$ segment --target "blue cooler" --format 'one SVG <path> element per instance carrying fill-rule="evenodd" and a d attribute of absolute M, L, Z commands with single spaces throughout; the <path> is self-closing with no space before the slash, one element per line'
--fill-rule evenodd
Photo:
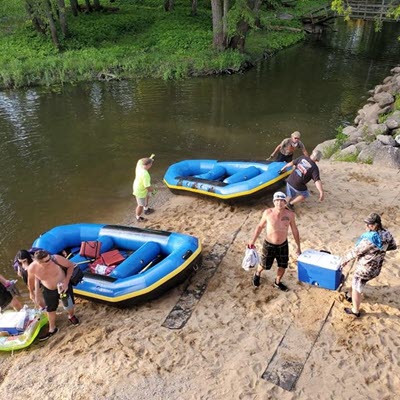
<path fill-rule="evenodd" d="M 298 280 L 313 285 L 332 290 L 336 290 L 341 282 L 342 278 L 340 267 L 341 258 L 337 256 L 328 253 L 315 250 L 305 250 L 298 258 Z"/>

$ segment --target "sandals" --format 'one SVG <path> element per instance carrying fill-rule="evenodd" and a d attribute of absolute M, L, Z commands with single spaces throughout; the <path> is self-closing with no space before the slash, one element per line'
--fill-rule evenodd
<path fill-rule="evenodd" d="M 360 312 L 356 313 L 353 312 L 351 308 L 344 308 L 344 312 L 349 315 L 351 315 L 357 317 L 357 318 L 360 317 Z"/>

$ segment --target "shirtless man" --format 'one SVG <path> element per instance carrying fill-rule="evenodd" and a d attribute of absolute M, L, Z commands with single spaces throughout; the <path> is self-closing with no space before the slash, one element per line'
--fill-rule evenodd
<path fill-rule="evenodd" d="M 41 281 L 43 288 L 43 296 L 46 304 L 49 323 L 49 334 L 39 339 L 43 340 L 47 339 L 57 333 L 58 329 L 55 324 L 56 318 L 56 311 L 59 303 L 60 297 L 57 286 L 58 283 L 62 283 L 62 292 L 68 296 L 68 306 L 64 307 L 68 312 L 68 317 L 71 324 L 75 325 L 79 325 L 79 320 L 74 314 L 74 299 L 72 286 L 70 280 L 75 265 L 70 261 L 59 255 L 50 255 L 46 250 L 37 250 L 33 257 L 33 261 L 28 267 L 28 287 L 31 299 L 35 302 L 35 283 L 36 279 Z M 66 274 L 64 270 L 57 264 L 61 264 L 66 270 Z"/>
<path fill-rule="evenodd" d="M 289 227 L 290 227 L 297 246 L 296 254 L 300 255 L 301 253 L 299 232 L 295 220 L 295 214 L 286 208 L 286 195 L 282 192 L 276 192 L 273 197 L 274 208 L 270 208 L 265 210 L 259 223 L 256 228 L 252 239 L 248 246 L 253 246 L 263 229 L 266 228 L 266 237 L 263 244 L 261 259 L 261 263 L 258 267 L 253 277 L 253 285 L 257 288 L 260 284 L 260 276 L 263 269 L 270 270 L 275 259 L 276 258 L 278 265 L 277 275 L 273 286 L 283 291 L 288 291 L 288 287 L 281 282 L 282 278 L 288 265 L 289 255 L 288 243 L 287 239 Z"/>

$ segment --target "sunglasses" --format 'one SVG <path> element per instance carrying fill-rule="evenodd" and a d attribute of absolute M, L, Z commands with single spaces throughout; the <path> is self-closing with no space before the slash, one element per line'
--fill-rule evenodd
<path fill-rule="evenodd" d="M 50 257 L 46 260 L 40 260 L 39 263 L 41 264 L 45 264 L 51 261 L 51 257 Z"/>

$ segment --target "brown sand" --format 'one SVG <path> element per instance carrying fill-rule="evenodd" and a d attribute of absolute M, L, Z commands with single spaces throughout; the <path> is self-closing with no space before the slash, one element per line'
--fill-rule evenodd
<path fill-rule="evenodd" d="M 145 225 L 151 228 L 176 231 L 197 236 L 203 243 L 204 267 L 213 260 L 206 256 L 213 252 L 216 256 L 225 254 L 185 327 L 179 330 L 171 330 L 161 326 L 185 287 L 185 283 L 151 303 L 123 310 L 78 299 L 77 314 L 81 319 L 81 326 L 70 327 L 62 310 L 57 318 L 60 333 L 45 342 L 35 342 L 29 349 L 9 354 L 1 354 L 0 398 L 8 399 L 310 399 L 400 399 L 400 364 L 399 360 L 400 304 L 400 251 L 389 252 L 381 275 L 367 285 L 362 303 L 363 316 L 358 320 L 346 315 L 342 310 L 347 304 L 340 293 L 298 283 L 293 240 L 290 236 L 291 264 L 284 278 L 291 291 L 284 293 L 271 288 L 276 268 L 263 274 L 261 286 L 257 291 L 251 285 L 251 273 L 240 268 L 245 246 L 251 236 L 264 208 L 272 205 L 271 196 L 247 205 L 230 206 L 207 199 L 172 195 L 165 189 L 160 189 L 155 203 L 157 210 Z M 352 247 L 356 239 L 364 230 L 363 217 L 372 211 L 383 213 L 383 222 L 400 243 L 400 172 L 372 166 L 322 161 L 320 165 L 323 183 L 326 189 L 326 200 L 319 204 L 315 186 L 310 182 L 311 198 L 295 210 L 303 248 L 324 249 L 340 255 Z M 260 377 L 268 366 L 278 361 L 298 362 L 302 369 L 292 392 Z M 132 224 L 132 214 L 121 223 Z M 282 369 L 284 364 L 278 362 L 276 369 Z M 344 286 L 349 286 L 352 271 Z"/>

